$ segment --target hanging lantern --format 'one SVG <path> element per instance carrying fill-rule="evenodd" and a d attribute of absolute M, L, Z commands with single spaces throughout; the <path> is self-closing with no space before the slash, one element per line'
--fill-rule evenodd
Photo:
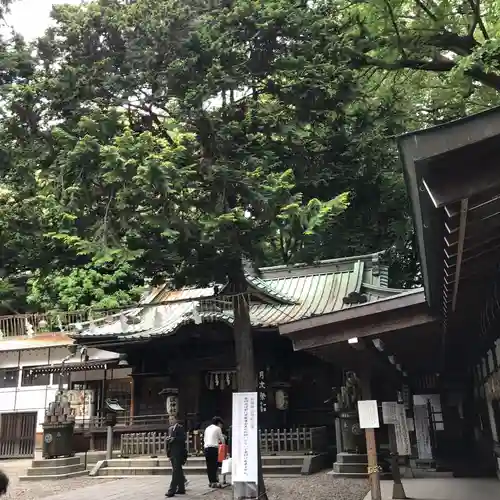
<path fill-rule="evenodd" d="M 279 410 L 283 411 L 288 409 L 288 393 L 284 390 L 282 389 L 278 389 L 275 394 L 276 408 Z"/>
<path fill-rule="evenodd" d="M 178 412 L 178 397 L 175 395 L 169 395 L 166 399 L 166 410 L 168 415 L 171 415 L 176 416 Z"/>

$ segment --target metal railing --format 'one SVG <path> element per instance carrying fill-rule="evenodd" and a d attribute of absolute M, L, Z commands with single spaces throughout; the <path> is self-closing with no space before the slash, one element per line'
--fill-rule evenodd
<path fill-rule="evenodd" d="M 186 315 L 191 315 L 196 321 L 196 316 L 208 315 L 230 313 L 234 307 L 234 300 L 238 300 L 242 295 L 223 295 L 215 297 L 197 297 L 177 298 L 155 303 L 135 304 L 117 309 L 99 310 L 89 308 L 84 310 L 68 312 L 60 311 L 53 311 L 45 313 L 35 313 L 0 316 L 0 338 L 9 338 L 23 336 L 34 336 L 46 333 L 66 332 L 70 333 L 76 330 L 77 325 L 84 329 L 94 327 L 98 328 L 104 324 L 115 322 L 123 315 L 134 324 L 140 320 L 139 314 L 142 309 L 155 308 L 159 311 L 166 306 L 175 306 L 182 305 Z M 245 294 L 245 301 L 250 299 Z M 193 307 L 185 307 L 191 303 Z"/>
<path fill-rule="evenodd" d="M 93 312 L 89 310 L 84 311 L 39 313 L 12 315 L 0 316 L 0 338 L 10 338 L 24 336 L 30 337 L 42 334 L 66 332 L 70 333 L 75 331 L 76 325 L 80 324 L 85 325 L 92 321 L 98 324 L 119 316 L 120 312 L 116 310 Z"/>

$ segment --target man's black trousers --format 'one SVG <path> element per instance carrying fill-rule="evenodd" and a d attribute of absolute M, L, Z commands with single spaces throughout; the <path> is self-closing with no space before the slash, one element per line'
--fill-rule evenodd
<path fill-rule="evenodd" d="M 217 483 L 218 481 L 217 475 L 218 469 L 218 447 L 208 447 L 204 449 L 205 453 L 206 463 L 208 479 L 210 484 Z"/>
<path fill-rule="evenodd" d="M 172 476 L 170 485 L 168 493 L 174 494 L 178 492 L 183 492 L 185 489 L 185 479 L 182 467 L 183 463 L 183 458 L 175 456 L 171 457 L 172 472 Z"/>

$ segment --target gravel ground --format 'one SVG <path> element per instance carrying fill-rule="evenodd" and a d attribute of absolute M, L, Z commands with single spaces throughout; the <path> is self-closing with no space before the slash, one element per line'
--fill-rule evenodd
<path fill-rule="evenodd" d="M 35 500 L 56 494 L 63 493 L 82 488 L 87 486 L 96 484 L 96 479 L 88 477 L 80 477 L 69 480 L 59 480 L 25 481 L 19 482 L 19 475 L 26 475 L 26 470 L 31 466 L 31 460 L 16 460 L 14 461 L 0 461 L 0 469 L 4 471 L 9 477 L 9 487 L 8 494 L 1 499 L 10 500 L 14 499 L 19 500 Z M 114 481 L 112 479 L 99 479 L 99 481 L 104 482 Z"/>
<path fill-rule="evenodd" d="M 368 480 L 356 479 L 336 478 L 326 473 L 319 473 L 309 476 L 305 476 L 282 478 L 266 478 L 265 482 L 269 500 L 363 500 L 369 490 Z M 215 491 L 211 497 L 215 499 L 232 499 L 232 488 L 223 489 Z"/>

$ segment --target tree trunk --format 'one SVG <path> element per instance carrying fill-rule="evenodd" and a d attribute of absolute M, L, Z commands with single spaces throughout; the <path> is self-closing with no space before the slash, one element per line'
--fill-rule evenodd
<path fill-rule="evenodd" d="M 252 330 L 250 319 L 249 302 L 249 298 L 247 294 L 247 285 L 243 270 L 241 261 L 238 269 L 234 276 L 230 276 L 231 282 L 235 294 L 233 301 L 234 324 L 233 329 L 237 368 L 238 392 L 255 392 L 257 389 L 257 378 L 255 368 L 253 341 Z M 258 497 L 263 500 L 267 500 L 266 490 L 263 476 L 260 443 L 258 443 Z"/>

